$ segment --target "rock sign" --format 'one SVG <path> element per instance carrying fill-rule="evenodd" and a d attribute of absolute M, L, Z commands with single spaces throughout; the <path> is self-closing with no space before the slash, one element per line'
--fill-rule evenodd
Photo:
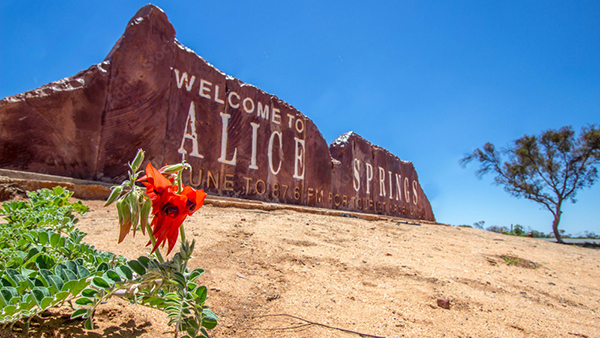
<path fill-rule="evenodd" d="M 102 181 L 121 182 L 128 171 L 124 161 L 133 158 L 138 148 L 142 148 L 155 166 L 179 162 L 184 158 L 193 166 L 183 179 L 185 183 L 213 194 L 257 200 L 379 214 L 434 221 L 434 215 L 411 162 L 401 161 L 398 157 L 351 132 L 342 135 L 329 146 L 313 122 L 286 102 L 255 87 L 223 73 L 175 39 L 175 31 L 163 11 L 150 4 L 139 10 L 104 61 L 73 76 L 0 101 L 0 167 Z"/>

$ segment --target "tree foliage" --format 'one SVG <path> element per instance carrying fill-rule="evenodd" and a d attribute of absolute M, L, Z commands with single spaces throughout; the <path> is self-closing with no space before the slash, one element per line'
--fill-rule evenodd
<path fill-rule="evenodd" d="M 512 145 L 502 150 L 497 150 L 493 144 L 487 143 L 481 148 L 466 156 L 460 161 L 463 167 L 473 160 L 479 162 L 480 167 L 475 173 L 480 178 L 489 173 L 495 174 L 495 183 L 504 187 L 505 191 L 516 197 L 522 197 L 540 203 L 553 214 L 554 218 L 552 228 L 558 242 L 562 242 L 561 236 L 558 230 L 563 202 L 567 201 L 576 202 L 576 194 L 580 189 L 592 186 L 595 182 L 598 176 L 597 166 L 600 161 L 600 129 L 592 125 L 583 128 L 577 138 L 571 126 L 566 126 L 559 129 L 551 129 L 543 132 L 538 136 L 532 136 L 526 135 L 514 141 Z M 508 157 L 507 161 L 502 161 L 501 156 Z"/>

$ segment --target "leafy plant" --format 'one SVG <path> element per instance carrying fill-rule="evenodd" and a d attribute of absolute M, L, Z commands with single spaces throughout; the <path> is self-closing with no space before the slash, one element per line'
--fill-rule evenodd
<path fill-rule="evenodd" d="M 119 242 L 123 241 L 132 228 L 134 236 L 138 225 L 143 233 L 148 235 L 153 248 L 151 257 L 146 264 L 141 263 L 136 271 L 141 277 L 130 283 L 120 285 L 123 291 L 132 301 L 163 310 L 168 314 L 169 325 L 176 324 L 175 337 L 180 332 L 187 333 L 182 337 L 208 337 L 208 331 L 217 325 L 218 317 L 204 305 L 207 297 L 207 290 L 205 286 L 199 286 L 194 282 L 205 271 L 199 268 L 189 272 L 186 265 L 192 255 L 196 240 L 187 241 L 182 223 L 188 215 L 194 214 L 202 205 L 206 196 L 204 191 L 182 186 L 182 171 L 190 167 L 185 161 L 179 164 L 165 166 L 158 170 L 148 163 L 145 170 L 145 176 L 138 178 L 142 174 L 138 171 L 144 159 L 144 152 L 140 150 L 130 165 L 129 178 L 120 185 L 114 187 L 105 205 L 116 204 L 119 216 L 120 231 Z M 160 252 L 160 247 L 168 243 L 167 255 L 173 248 L 179 236 L 181 250 L 175 254 L 172 260 L 165 262 Z M 134 183 L 141 180 L 146 187 L 145 191 Z M 149 214 L 153 215 L 152 223 L 148 222 Z"/>
<path fill-rule="evenodd" d="M 146 193 L 135 184 L 144 155 L 141 149 L 131 165 L 130 179 L 115 187 L 106 205 L 116 201 L 121 229 L 120 241 L 139 225 L 147 232 L 154 247 L 151 256 L 142 256 L 135 260 L 128 260 L 109 252 L 103 252 L 82 241 L 86 234 L 75 227 L 78 221 L 73 212 L 83 213 L 88 210 L 81 202 L 71 203 L 67 200 L 73 193 L 59 187 L 28 193 L 29 201 L 13 201 L 3 204 L 0 213 L 8 223 L 0 224 L 0 325 L 12 327 L 16 322 L 23 321 L 27 330 L 32 319 L 47 309 L 68 304 L 74 310 L 70 318 L 82 318 L 86 329 L 94 329 L 93 316 L 98 306 L 111 297 L 116 296 L 128 299 L 132 302 L 159 309 L 167 314 L 170 323 L 176 325 L 175 338 L 183 331 L 185 337 L 208 337 L 208 331 L 217 325 L 218 317 L 205 304 L 207 297 L 207 288 L 197 284 L 198 278 L 204 273 L 203 269 L 188 270 L 187 264 L 193 253 L 195 241 L 187 241 L 181 224 L 187 215 L 192 213 L 202 205 L 205 193 L 181 186 L 180 172 L 187 167 L 184 163 L 154 172 L 147 170 Z M 172 236 L 173 229 L 181 234 L 181 249 L 168 262 L 160 255 L 159 244 L 167 241 L 171 249 L 177 238 Z M 172 176 L 173 187 L 160 186 L 163 173 Z M 147 222 L 151 211 L 154 217 L 151 225 Z M 159 232 L 162 228 L 170 231 L 166 236 Z"/>
<path fill-rule="evenodd" d="M 502 256 L 502 259 L 507 263 L 510 265 L 517 265 L 518 263 L 518 258 L 510 256 Z"/>

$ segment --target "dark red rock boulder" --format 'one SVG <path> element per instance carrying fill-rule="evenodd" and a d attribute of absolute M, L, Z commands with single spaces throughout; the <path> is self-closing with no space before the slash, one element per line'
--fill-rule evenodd
<path fill-rule="evenodd" d="M 0 101 L 0 167 L 110 182 L 121 182 L 127 173 L 126 163 L 133 158 L 138 148 L 145 149 L 148 158 L 156 167 L 186 159 L 193 168 L 184 178 L 185 183 L 213 194 L 266 201 L 389 215 L 435 221 L 431 207 L 420 185 L 413 165 L 374 145 L 353 133 L 344 134 L 329 147 L 314 122 L 289 104 L 272 95 L 221 72 L 175 39 L 175 31 L 163 11 L 151 4 L 139 10 L 104 61 L 76 75 Z"/>

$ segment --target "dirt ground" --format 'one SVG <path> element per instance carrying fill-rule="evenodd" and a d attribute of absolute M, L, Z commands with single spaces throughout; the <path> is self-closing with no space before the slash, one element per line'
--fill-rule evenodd
<path fill-rule="evenodd" d="M 600 337 L 600 250 L 550 243 L 535 239 L 514 237 L 474 229 L 424 223 L 419 225 L 400 223 L 396 220 L 369 221 L 356 218 L 302 213 L 290 210 L 267 211 L 217 207 L 207 204 L 184 223 L 188 237 L 197 239 L 195 258 L 190 261 L 190 268 L 202 267 L 207 271 L 198 281 L 210 288 L 207 304 L 220 318 L 219 324 L 211 333 L 211 337 L 360 337 L 354 333 L 312 324 L 292 317 L 373 336 L 394 337 Z M 68 310 L 56 311 L 33 323 L 30 337 L 173 337 L 173 328 L 166 325 L 166 317 L 162 312 L 118 300 L 112 300 L 99 308 L 96 318 L 97 330 L 85 331 L 80 320 L 70 320 Z M 92 208 L 80 221 L 79 227 L 88 234 L 85 240 L 100 249 L 135 258 L 148 252 L 145 238 L 140 234 L 117 245 L 118 227 L 115 207 L 103 208 L 102 201 L 83 201 Z M 18 329 L 12 332 L 0 331 L 2 337 L 25 337 Z M 438 307 L 437 298 L 450 299 L 450 309 Z"/>

